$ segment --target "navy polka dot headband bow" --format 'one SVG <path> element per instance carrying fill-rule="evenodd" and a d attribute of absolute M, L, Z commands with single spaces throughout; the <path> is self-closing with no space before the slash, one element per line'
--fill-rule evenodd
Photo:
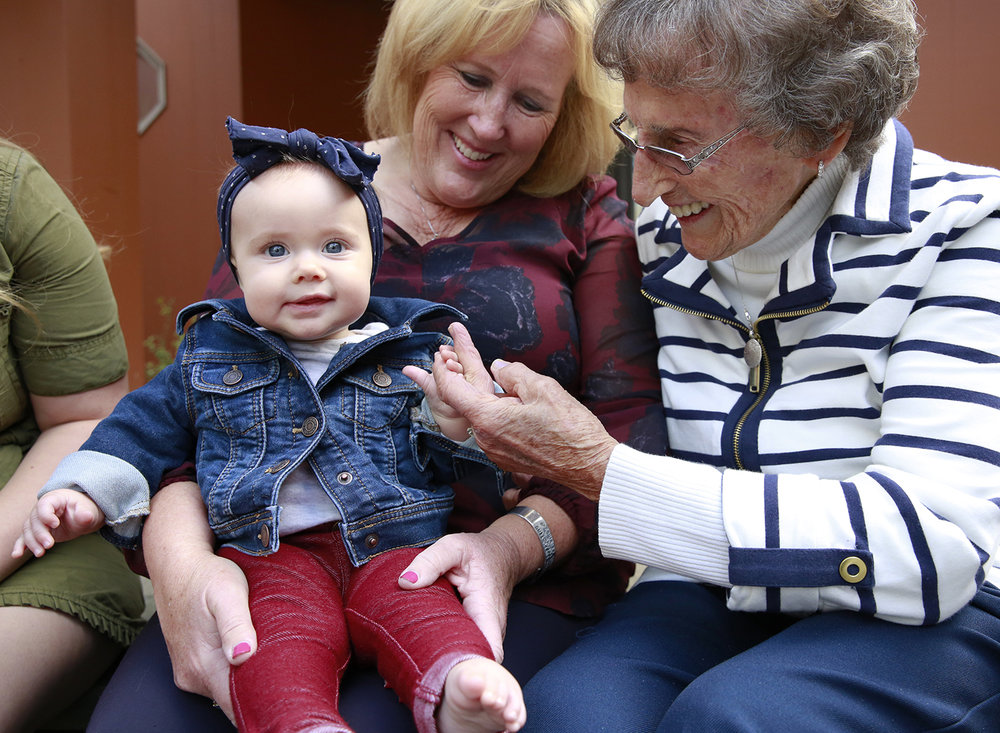
<path fill-rule="evenodd" d="M 231 267 L 231 209 L 237 193 L 253 178 L 284 160 L 286 155 L 299 159 L 314 161 L 329 169 L 341 180 L 351 187 L 360 199 L 365 209 L 373 254 L 372 283 L 383 251 L 382 216 L 380 205 L 372 185 L 372 180 L 381 156 L 367 154 L 356 146 L 339 138 L 318 136 L 309 130 L 301 129 L 290 132 L 276 128 L 245 125 L 228 116 L 226 125 L 233 148 L 233 156 L 237 164 L 227 176 L 220 189 L 217 213 L 223 252 Z"/>

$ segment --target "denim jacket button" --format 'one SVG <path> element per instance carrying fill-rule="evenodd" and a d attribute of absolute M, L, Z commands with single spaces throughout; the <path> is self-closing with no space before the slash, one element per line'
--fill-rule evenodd
<path fill-rule="evenodd" d="M 276 473 L 288 466 L 291 461 L 288 459 L 282 459 L 273 465 L 265 469 L 265 473 L 271 474 Z"/>
<path fill-rule="evenodd" d="M 353 475 L 349 472 L 343 471 L 337 474 L 337 481 L 342 485 L 347 485 L 353 481 Z"/>
<path fill-rule="evenodd" d="M 379 537 L 377 533 L 369 533 L 364 539 L 365 545 L 370 549 L 374 549 L 378 545 L 379 541 Z"/>
<path fill-rule="evenodd" d="M 380 387 L 385 388 L 392 384 L 392 377 L 384 371 L 382 366 L 378 364 L 377 371 L 372 376 L 372 380 L 374 384 Z"/>
<path fill-rule="evenodd" d="M 269 527 L 266 523 L 262 525 L 260 530 L 257 536 L 261 543 L 265 547 L 269 546 L 270 532 Z"/>
<path fill-rule="evenodd" d="M 242 380 L 243 374 L 236 365 L 233 365 L 231 369 L 222 376 L 223 383 L 228 386 L 234 386 Z"/>
<path fill-rule="evenodd" d="M 310 437 L 316 433 L 319 427 L 319 422 L 317 418 L 313 416 L 309 416 L 303 421 L 301 431 L 305 437 Z"/>

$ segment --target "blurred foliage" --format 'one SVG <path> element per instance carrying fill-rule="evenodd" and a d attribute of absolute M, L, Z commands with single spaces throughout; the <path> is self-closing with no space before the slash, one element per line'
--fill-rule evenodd
<path fill-rule="evenodd" d="M 158 334 L 153 334 L 144 339 L 143 343 L 149 357 L 145 364 L 145 373 L 147 380 L 156 376 L 161 370 L 174 361 L 175 356 L 182 339 L 182 335 L 174 333 L 174 303 L 173 299 L 158 297 L 156 301 L 160 318 L 166 321 L 170 332 L 174 334 L 168 339 Z"/>

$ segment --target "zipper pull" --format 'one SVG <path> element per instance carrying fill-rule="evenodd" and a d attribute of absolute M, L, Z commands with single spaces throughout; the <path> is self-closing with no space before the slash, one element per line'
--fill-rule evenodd
<path fill-rule="evenodd" d="M 762 361 L 763 349 L 756 332 L 751 325 L 751 331 L 745 345 L 743 357 L 746 364 L 750 369 L 748 386 L 751 393 L 758 393 L 760 380 L 760 365 Z"/>

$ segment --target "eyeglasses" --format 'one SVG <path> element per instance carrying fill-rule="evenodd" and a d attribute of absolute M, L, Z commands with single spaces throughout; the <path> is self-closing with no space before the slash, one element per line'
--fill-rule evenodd
<path fill-rule="evenodd" d="M 711 156 L 748 126 L 744 124 L 704 148 L 692 157 L 686 157 L 679 153 L 665 148 L 651 145 L 641 145 L 631 136 L 621 129 L 621 125 L 629 121 L 627 116 L 624 112 L 610 124 L 611 129 L 622 142 L 627 152 L 634 157 L 639 150 L 645 151 L 656 163 L 668 167 L 682 176 L 691 174 L 698 165 Z"/>

